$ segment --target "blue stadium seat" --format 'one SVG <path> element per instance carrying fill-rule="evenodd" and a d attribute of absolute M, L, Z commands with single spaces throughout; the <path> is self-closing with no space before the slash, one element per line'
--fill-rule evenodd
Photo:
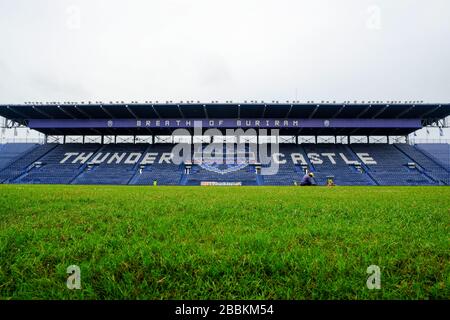
<path fill-rule="evenodd" d="M 262 185 L 285 186 L 299 184 L 306 170 L 314 172 L 317 185 L 325 185 L 328 177 L 332 177 L 336 185 L 450 185 L 450 166 L 446 165 L 447 157 L 450 153 L 449 145 L 421 145 L 414 147 L 407 144 L 353 144 L 349 145 L 337 144 L 281 144 L 272 149 L 268 146 L 268 154 L 278 153 L 279 168 L 275 175 L 258 174 L 256 166 L 261 165 L 263 172 L 270 166 L 246 147 L 245 151 L 247 163 L 239 163 L 243 155 L 234 150 L 223 149 L 220 153 L 229 157 L 232 163 L 220 162 L 216 163 L 211 159 L 204 158 L 200 161 L 193 160 L 192 164 L 174 164 L 161 156 L 171 155 L 173 144 L 111 144 L 107 145 L 93 144 L 66 144 L 20 145 L 0 145 L 0 183 L 47 184 L 148 185 L 152 185 L 155 180 L 161 185 L 200 185 L 205 182 L 224 184 L 229 183 L 239 183 L 243 185 Z M 142 160 L 150 153 L 157 155 L 153 160 L 141 164 Z M 375 162 L 368 161 L 367 155 L 373 158 Z M 251 162 L 248 157 L 251 153 L 254 157 Z"/>

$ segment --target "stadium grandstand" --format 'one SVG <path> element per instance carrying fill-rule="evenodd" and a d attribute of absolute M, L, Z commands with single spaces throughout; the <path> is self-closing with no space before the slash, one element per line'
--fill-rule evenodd
<path fill-rule="evenodd" d="M 450 185 L 450 144 L 410 144 L 407 135 L 427 126 L 443 127 L 450 112 L 450 104 L 360 103 L 260 103 L 252 101 L 241 103 L 205 103 L 195 102 L 173 103 L 85 103 L 0 105 L 0 115 L 6 119 L 4 127 L 9 129 L 23 127 L 35 130 L 45 135 L 45 144 L 20 143 L 0 144 L 0 184 L 45 184 L 170 185 L 297 185 L 305 173 L 313 172 L 317 185 L 325 185 L 331 178 L 336 185 Z M 181 161 L 174 161 L 174 147 L 181 143 L 184 152 Z M 376 137 L 384 143 L 371 143 L 370 137 Z M 237 148 L 237 142 L 244 144 L 244 148 Z M 204 152 L 214 145 L 213 152 Z M 277 170 L 268 170 L 274 163 Z"/>

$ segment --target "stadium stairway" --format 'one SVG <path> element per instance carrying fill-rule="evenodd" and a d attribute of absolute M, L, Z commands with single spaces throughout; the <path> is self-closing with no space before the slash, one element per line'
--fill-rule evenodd
<path fill-rule="evenodd" d="M 27 152 L 39 146 L 37 144 L 17 143 L 10 144 L 0 144 L 0 171 L 10 165 L 17 160 Z"/>
<path fill-rule="evenodd" d="M 57 145 L 55 144 L 46 144 L 42 145 L 39 145 L 24 154 L 17 159 L 9 165 L 0 171 L 0 183 L 15 183 L 17 179 L 24 175 L 28 171 L 33 168 L 35 162 L 37 162 L 44 156 L 53 150 Z"/>
<path fill-rule="evenodd" d="M 351 154 L 353 159 L 357 159 L 357 160 L 361 166 L 361 168 L 370 180 L 371 180 L 373 186 L 374 185 L 379 185 L 379 184 L 376 180 L 371 174 L 370 170 L 368 167 L 349 146 L 350 145 L 345 145 L 345 149 L 347 150 L 349 154 Z"/>
<path fill-rule="evenodd" d="M 96 163 L 99 161 L 115 154 L 120 155 L 124 153 L 130 154 L 133 153 L 140 154 L 137 164 L 147 148 L 147 145 L 133 144 L 108 144 L 110 145 L 105 145 L 90 158 L 84 171 L 72 181 L 72 184 L 83 184 L 90 185 L 94 184 L 105 185 L 127 185 L 135 174 L 136 172 L 136 163 L 127 164 L 123 163 L 118 164 L 114 161 L 107 163 L 110 161 L 105 161 L 101 163 Z"/>
<path fill-rule="evenodd" d="M 130 182 L 130 184 L 137 185 L 152 185 L 155 180 L 157 181 L 158 185 L 178 185 L 182 184 L 182 180 L 184 169 L 184 165 L 175 165 L 171 163 L 167 163 L 166 161 L 160 161 L 161 154 L 165 153 L 167 154 L 172 152 L 172 145 L 160 144 L 153 145 L 150 145 L 145 151 L 149 153 L 154 153 L 159 155 L 155 162 L 151 164 L 136 167 L 137 172 L 134 177 Z M 142 173 L 139 171 L 142 167 Z"/>
<path fill-rule="evenodd" d="M 417 168 L 409 168 L 408 165 L 412 160 L 408 157 L 397 148 L 395 146 L 387 144 L 353 144 L 349 146 L 355 153 L 365 153 L 369 154 L 376 160 L 377 164 L 365 164 L 371 176 L 376 180 L 379 185 L 408 185 L 412 186 L 421 185 L 437 185 L 436 181 L 426 175 Z"/>
<path fill-rule="evenodd" d="M 445 144 L 441 143 L 443 144 L 418 144 L 414 146 L 416 148 L 422 152 L 424 154 L 430 158 L 434 160 L 443 167 L 447 169 L 448 170 L 450 170 L 450 144 Z"/>
<path fill-rule="evenodd" d="M 95 154 L 101 146 L 98 144 L 86 144 L 81 147 L 77 144 L 59 144 L 50 152 L 42 157 L 26 172 L 15 180 L 14 183 L 33 184 L 70 184 L 80 172 L 80 168 L 85 166 L 84 164 L 80 163 L 73 164 L 71 160 L 61 163 L 61 160 L 65 158 L 66 153 L 80 152 L 80 147 L 85 154 Z"/>
<path fill-rule="evenodd" d="M 355 165 L 346 163 L 342 157 L 343 156 L 350 162 L 359 162 L 359 159 L 356 157 L 354 152 L 349 152 L 347 146 L 338 144 L 305 144 L 303 146 L 307 155 L 309 154 L 312 158 L 316 155 L 320 156 L 320 161 L 312 161 L 314 165 L 314 178 L 318 185 L 326 185 L 328 177 L 332 177 L 336 185 L 374 185 L 376 184 L 372 178 L 368 176 L 364 170 L 358 170 Z"/>
<path fill-rule="evenodd" d="M 306 162 L 310 161 L 305 157 L 304 150 L 299 146 L 294 144 L 279 145 L 279 153 L 285 156 L 279 161 L 285 162 L 279 164 L 278 171 L 275 175 L 261 175 L 260 178 L 262 185 L 279 186 L 291 186 L 295 184 L 295 183 L 299 184 L 304 174 L 302 168 L 294 163 L 291 157 L 291 154 L 298 153 L 302 154 Z M 267 169 L 270 166 L 267 164 L 262 164 L 262 167 Z M 269 152 L 272 153 L 276 151 L 269 148 Z M 311 168 L 311 164 L 305 164 L 310 168 Z"/>
<path fill-rule="evenodd" d="M 429 177 L 434 180 L 437 184 L 446 185 L 450 185 L 450 171 L 437 162 L 433 158 L 429 157 L 419 150 L 408 144 L 395 144 L 393 145 L 411 159 L 411 161 L 419 165 L 419 170 L 425 175 Z"/>

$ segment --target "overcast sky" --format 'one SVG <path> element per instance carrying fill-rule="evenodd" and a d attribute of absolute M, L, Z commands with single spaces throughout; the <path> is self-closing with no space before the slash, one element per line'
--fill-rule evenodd
<path fill-rule="evenodd" d="M 422 100 L 430 102 L 450 102 L 450 4 L 449 0 L 313 0 L 127 0 L 0 0 L 0 102 L 110 100 L 228 100 L 328 100 Z"/>
<path fill-rule="evenodd" d="M 0 103 L 21 103 L 27 101 L 92 101 L 199 100 L 203 101 L 284 100 L 352 100 L 422 100 L 428 102 L 450 102 L 450 0 L 221 0 L 0 0 Z"/>

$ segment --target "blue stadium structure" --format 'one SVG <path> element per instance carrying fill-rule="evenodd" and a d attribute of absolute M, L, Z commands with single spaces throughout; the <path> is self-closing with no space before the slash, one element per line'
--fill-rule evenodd
<path fill-rule="evenodd" d="M 331 178 L 336 185 L 361 185 L 366 186 L 389 185 L 450 185 L 450 145 L 443 144 L 344 143 L 278 143 L 273 146 L 260 143 L 247 143 L 244 150 L 238 150 L 235 145 L 221 146 L 212 153 L 205 153 L 208 147 L 204 144 L 184 144 L 183 161 L 175 161 L 172 143 L 132 143 L 104 143 L 104 136 L 157 136 L 170 135 L 181 128 L 185 135 L 208 135 L 207 130 L 214 129 L 220 132 L 241 129 L 276 129 L 280 135 L 300 136 L 304 135 L 353 136 L 407 135 L 425 126 L 436 122 L 450 114 L 450 105 L 362 104 L 266 104 L 257 102 L 241 104 L 204 104 L 196 103 L 174 104 L 142 104 L 22 105 L 0 105 L 0 116 L 6 117 L 10 126 L 26 126 L 50 136 L 63 136 L 62 143 L 0 145 L 0 183 L 17 184 L 58 184 L 159 185 L 273 185 L 277 186 L 298 185 L 305 172 L 314 172 L 317 185 L 325 185 Z M 102 138 L 96 143 L 66 143 L 66 136 L 83 136 L 95 135 Z"/>

